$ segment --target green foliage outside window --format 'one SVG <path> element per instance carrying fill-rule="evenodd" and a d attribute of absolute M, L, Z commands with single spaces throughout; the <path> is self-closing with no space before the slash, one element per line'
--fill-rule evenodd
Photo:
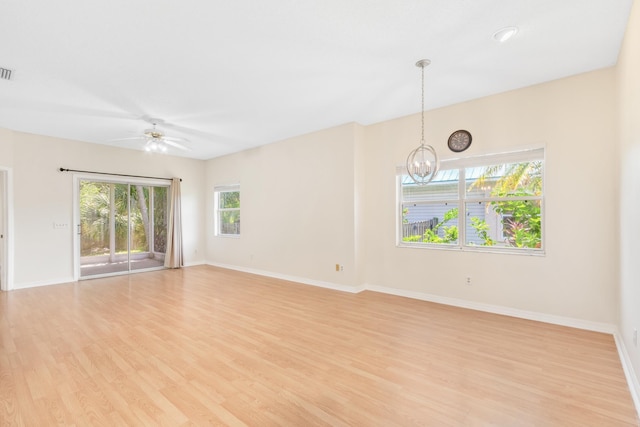
<path fill-rule="evenodd" d="M 220 196 L 219 207 L 221 209 L 225 209 L 240 208 L 240 191 L 227 191 L 225 192 L 220 192 Z"/>
<path fill-rule="evenodd" d="M 240 191 L 222 191 L 218 193 L 218 208 L 219 228 L 218 232 L 223 235 L 240 235 Z"/>
<path fill-rule="evenodd" d="M 501 214 L 504 219 L 503 225 L 505 237 L 509 246 L 523 248 L 540 248 L 542 239 L 541 216 L 541 205 L 539 200 L 505 200 L 490 203 L 496 213 Z M 521 197 L 540 196 L 542 192 L 542 161 L 536 161 L 511 164 L 504 175 L 498 180 L 491 193 L 491 197 L 499 197 L 507 199 L 511 197 Z M 493 171 L 489 168 L 482 178 Z"/>
<path fill-rule="evenodd" d="M 445 213 L 443 221 L 438 223 L 431 229 L 426 230 L 423 237 L 423 242 L 434 243 L 456 243 L 458 239 L 458 225 L 445 225 L 449 222 L 458 218 L 458 208 L 453 208 Z M 443 237 L 438 236 L 441 228 L 442 230 Z"/>
<path fill-rule="evenodd" d="M 501 216 L 505 243 L 508 247 L 529 248 L 540 248 L 542 236 L 541 219 L 541 204 L 539 199 L 528 199 L 508 200 L 514 198 L 536 197 L 542 195 L 542 161 L 537 161 L 487 167 L 482 175 L 468 187 L 468 191 L 483 187 L 496 175 L 500 176 L 493 184 L 489 197 L 503 199 L 487 202 L 487 211 L 490 206 L 493 211 Z M 452 208 L 444 214 L 443 220 L 430 229 L 426 230 L 423 235 L 404 236 L 403 241 L 408 242 L 443 243 L 456 243 L 458 239 L 458 208 Z M 481 246 L 493 246 L 498 243 L 489 235 L 490 228 L 485 219 L 471 216 L 470 221 L 472 227 L 482 242 Z M 408 210 L 403 209 L 403 223 L 407 223 L 406 218 Z M 453 220 L 456 225 L 449 225 Z M 500 170 L 506 166 L 506 170 Z"/>
<path fill-rule="evenodd" d="M 167 207 L 168 187 L 153 187 L 115 183 L 87 181 L 81 181 L 80 186 L 81 248 L 81 256 L 103 255 L 110 253 L 110 237 L 112 232 L 111 227 L 110 215 L 113 214 L 115 253 L 126 253 L 129 247 L 132 252 L 149 251 L 149 236 L 153 232 L 154 240 L 154 252 L 164 253 L 166 249 Z M 154 218 L 150 218 L 150 187 L 154 192 L 154 204 L 153 208 Z M 111 195 L 113 191 L 113 212 L 111 208 Z M 129 233 L 131 231 L 131 246 L 128 245 Z M 149 229 L 152 223 L 153 231 Z"/>

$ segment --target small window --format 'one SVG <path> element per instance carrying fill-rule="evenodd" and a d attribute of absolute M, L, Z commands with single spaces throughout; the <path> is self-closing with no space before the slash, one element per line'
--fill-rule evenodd
<path fill-rule="evenodd" d="M 543 148 L 518 152 L 443 161 L 438 173 L 429 184 L 421 186 L 414 183 L 402 170 L 399 174 L 399 246 L 452 248 L 476 250 L 496 250 L 505 252 L 542 253 L 543 247 L 543 175 L 544 155 Z"/>
<path fill-rule="evenodd" d="M 240 236 L 240 185 L 232 185 L 234 186 L 214 187 L 215 195 L 214 199 L 216 215 L 215 216 L 215 228 L 217 236 Z"/>

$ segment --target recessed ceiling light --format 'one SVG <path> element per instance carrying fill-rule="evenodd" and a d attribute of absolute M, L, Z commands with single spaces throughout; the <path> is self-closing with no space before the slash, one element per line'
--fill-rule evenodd
<path fill-rule="evenodd" d="M 505 27 L 495 32 L 492 37 L 495 41 L 502 43 L 506 42 L 507 41 L 513 37 L 518 32 L 518 28 L 514 26 L 508 26 L 510 27 Z"/>

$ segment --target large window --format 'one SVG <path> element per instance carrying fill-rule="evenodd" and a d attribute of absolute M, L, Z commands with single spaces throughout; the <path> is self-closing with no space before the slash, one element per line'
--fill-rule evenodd
<path fill-rule="evenodd" d="M 216 211 L 215 224 L 216 235 L 221 236 L 240 236 L 240 185 L 231 185 L 233 186 L 215 187 L 215 207 Z"/>
<path fill-rule="evenodd" d="M 493 250 L 524 253 L 542 253 L 544 247 L 543 230 L 543 177 L 544 155 L 543 148 L 512 153 L 443 161 L 438 173 L 429 184 L 420 186 L 414 183 L 404 170 L 399 173 L 399 194 L 398 225 L 399 245 L 406 246 L 451 248 L 477 250 Z"/>

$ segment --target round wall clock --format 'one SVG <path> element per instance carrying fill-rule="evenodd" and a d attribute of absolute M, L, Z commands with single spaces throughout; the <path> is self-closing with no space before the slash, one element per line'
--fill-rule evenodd
<path fill-rule="evenodd" d="M 463 130 L 458 130 L 453 132 L 450 136 L 448 140 L 448 146 L 451 151 L 456 152 L 461 152 L 467 149 L 471 145 L 472 139 L 470 132 Z"/>

